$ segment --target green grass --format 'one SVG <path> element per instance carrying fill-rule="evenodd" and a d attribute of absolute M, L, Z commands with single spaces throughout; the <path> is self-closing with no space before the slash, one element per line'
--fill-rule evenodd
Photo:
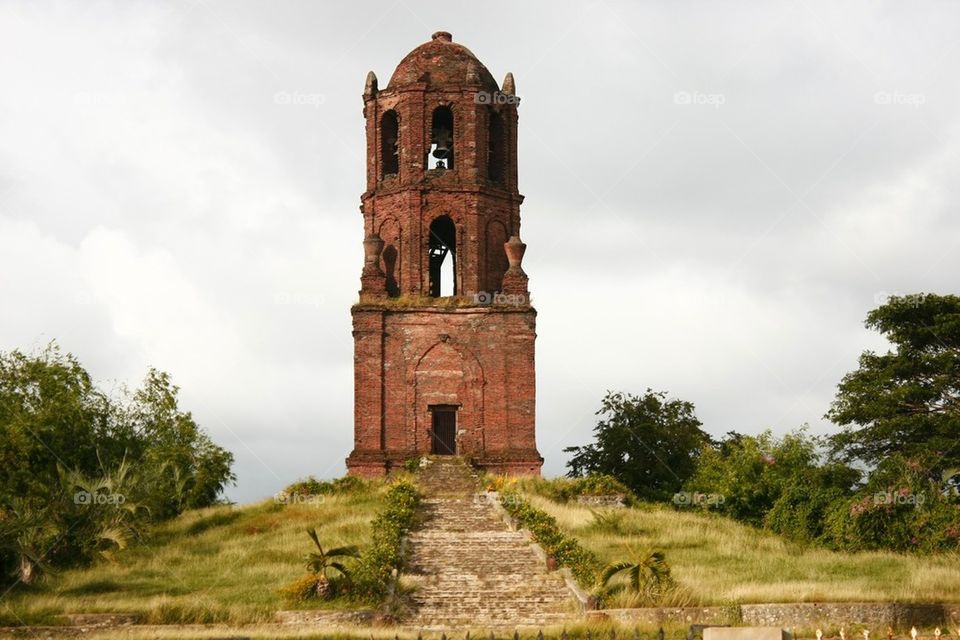
<path fill-rule="evenodd" d="M 880 552 L 842 553 L 794 544 L 774 534 L 743 525 L 728 518 L 694 511 L 680 511 L 668 506 L 643 504 L 623 510 L 603 510 L 623 513 L 598 520 L 591 509 L 573 502 L 561 504 L 530 492 L 530 483 L 520 483 L 532 505 L 554 516 L 562 529 L 576 537 L 584 547 L 596 554 L 604 563 L 629 558 L 631 549 L 650 548 L 664 550 L 679 588 L 667 605 L 726 605 L 746 603 L 891 601 L 904 602 L 960 602 L 960 556 L 953 554 L 926 556 Z M 630 602 L 622 597 L 609 606 L 630 606 Z"/>
<path fill-rule="evenodd" d="M 90 567 L 59 572 L 35 587 L 14 589 L 0 599 L 0 625 L 51 624 L 59 613 L 138 613 L 146 623 L 220 623 L 243 624 L 271 621 L 276 610 L 296 608 L 280 596 L 276 590 L 305 573 L 303 558 L 313 545 L 304 530 L 315 526 L 324 546 L 368 543 L 370 536 L 370 523 L 381 504 L 382 489 L 378 488 L 341 495 L 327 495 L 318 503 L 280 505 L 271 500 L 242 507 L 224 506 L 192 511 L 153 530 L 145 543 L 120 552 L 114 562 L 102 561 Z M 337 600 L 324 606 L 339 606 Z"/>

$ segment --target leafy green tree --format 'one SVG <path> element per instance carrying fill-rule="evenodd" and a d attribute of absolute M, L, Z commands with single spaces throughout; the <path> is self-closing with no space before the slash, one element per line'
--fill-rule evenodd
<path fill-rule="evenodd" d="M 172 384 L 168 374 L 150 368 L 141 388 L 134 393 L 130 406 L 125 409 L 125 417 L 137 435 L 140 459 L 155 486 L 147 504 L 159 519 L 179 514 L 183 509 L 209 506 L 235 477 L 230 470 L 233 462 L 233 455 L 213 443 L 197 424 L 190 413 L 182 411 L 178 404 L 179 388 Z"/>
<path fill-rule="evenodd" d="M 860 356 L 859 368 L 843 377 L 827 417 L 844 429 L 831 439 L 834 449 L 848 460 L 858 459 L 874 466 L 893 454 L 900 454 L 919 463 L 936 479 L 947 469 L 960 467 L 960 297 L 952 295 L 917 294 L 890 298 L 888 302 L 868 313 L 865 325 L 880 332 L 890 341 L 892 349 L 881 355 L 868 350 Z"/>
<path fill-rule="evenodd" d="M 115 552 L 139 537 L 146 523 L 179 514 L 183 509 L 213 504 L 226 484 L 232 481 L 232 454 L 215 445 L 188 414 L 177 407 L 177 389 L 167 375 L 151 369 L 142 389 L 113 398 L 99 390 L 74 356 L 63 352 L 53 343 L 34 355 L 14 351 L 0 354 L 0 578 L 11 577 L 25 584 L 35 580 L 47 567 L 73 564 Z"/>
<path fill-rule="evenodd" d="M 568 477 L 577 477 L 593 474 L 607 474 L 622 482 L 641 498 L 667 501 L 693 472 L 699 455 L 710 443 L 709 437 L 701 428 L 701 423 L 696 417 L 693 403 L 668 398 L 666 393 L 649 390 L 642 396 L 610 392 L 605 396 L 597 413 L 601 418 L 594 429 L 595 442 L 583 446 L 568 447 L 564 451 L 570 454 Z"/>

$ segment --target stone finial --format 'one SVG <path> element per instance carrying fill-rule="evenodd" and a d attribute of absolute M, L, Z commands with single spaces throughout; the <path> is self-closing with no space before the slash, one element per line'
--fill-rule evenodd
<path fill-rule="evenodd" d="M 450 32 L 444 31 L 437 31 L 431 35 L 431 40 L 448 43 L 452 42 L 452 36 Z"/>
<path fill-rule="evenodd" d="M 363 97 L 368 98 L 375 97 L 378 93 L 378 80 L 374 72 L 372 70 L 367 73 Z"/>
<path fill-rule="evenodd" d="M 363 242 L 364 248 L 364 265 L 361 276 L 361 288 L 360 295 L 364 297 L 383 298 L 387 296 L 386 283 L 386 277 L 380 266 L 380 259 L 385 242 L 375 233 L 366 237 Z"/>
<path fill-rule="evenodd" d="M 522 269 L 522 260 L 527 246 L 520 240 L 519 236 L 514 235 L 504 244 L 504 248 L 508 261 L 509 266 L 503 277 L 502 286 L 502 292 L 505 294 L 517 294 L 525 296 L 528 294 L 528 277 Z"/>
<path fill-rule="evenodd" d="M 508 72 L 506 75 L 502 84 L 502 93 L 509 95 L 516 95 L 516 90 L 514 77 L 512 72 Z"/>

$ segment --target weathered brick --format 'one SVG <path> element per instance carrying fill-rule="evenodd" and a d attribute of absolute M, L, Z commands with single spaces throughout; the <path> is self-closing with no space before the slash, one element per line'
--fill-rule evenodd
<path fill-rule="evenodd" d="M 355 443 L 347 462 L 351 475 L 381 475 L 411 456 L 431 452 L 431 405 L 453 405 L 457 408 L 457 453 L 474 457 L 479 464 L 497 472 L 538 474 L 542 461 L 535 444 L 535 386 L 534 353 L 536 312 L 530 304 L 526 276 L 520 265 L 524 247 L 519 239 L 521 196 L 517 189 L 516 156 L 517 106 L 511 75 L 503 86 L 509 96 L 496 100 L 500 90 L 490 73 L 470 51 L 441 31 L 402 60 L 386 88 L 380 91 L 372 71 L 363 95 L 367 137 L 367 188 L 361 198 L 365 255 L 359 303 L 352 308 L 355 346 Z M 431 235 L 431 224 L 447 216 L 454 230 L 442 239 L 455 258 L 455 299 L 431 297 Z M 445 107 L 452 118 L 452 167 L 428 170 L 425 165 L 432 142 L 443 141 Z"/>

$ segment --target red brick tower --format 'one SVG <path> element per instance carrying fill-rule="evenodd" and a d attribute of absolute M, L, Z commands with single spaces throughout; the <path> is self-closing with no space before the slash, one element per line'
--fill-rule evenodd
<path fill-rule="evenodd" d="M 542 459 L 535 446 L 535 384 L 534 361 L 535 319 L 521 262 L 525 247 L 519 238 L 521 197 L 517 187 L 517 105 L 513 77 L 508 72 L 501 89 L 483 64 L 466 48 L 453 42 L 450 33 L 439 32 L 401 60 L 386 88 L 380 91 L 374 72 L 369 72 L 363 97 L 367 144 L 367 185 L 362 200 L 365 260 L 361 278 L 360 302 L 352 307 L 355 348 L 355 444 L 346 464 L 351 475 L 379 476 L 413 456 L 428 454 L 462 454 L 492 472 L 539 475 Z"/>

